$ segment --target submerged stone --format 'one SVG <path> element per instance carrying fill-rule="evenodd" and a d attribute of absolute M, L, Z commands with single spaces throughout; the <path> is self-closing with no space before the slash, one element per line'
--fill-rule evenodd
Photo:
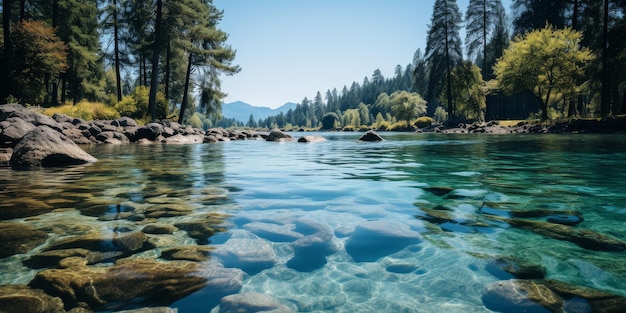
<path fill-rule="evenodd" d="M 200 263 L 180 261 L 160 262 L 143 259 L 134 259 L 120 262 L 110 267 L 74 267 L 66 269 L 50 269 L 39 272 L 29 284 L 33 288 L 43 289 L 47 294 L 63 299 L 66 309 L 74 308 L 81 302 L 88 304 L 91 309 L 97 310 L 121 308 L 128 304 L 167 305 L 206 286 L 207 281 Z"/>
<path fill-rule="evenodd" d="M 578 229 L 570 226 L 545 222 L 520 219 L 506 219 L 504 220 L 512 226 L 530 230 L 536 233 L 555 239 L 568 241 L 586 249 L 598 251 L 622 251 L 626 250 L 626 242 L 606 235 L 589 230 L 583 229 Z"/>
<path fill-rule="evenodd" d="M 303 143 L 310 143 L 323 142 L 327 140 L 324 137 L 315 135 L 305 135 L 307 136 L 303 136 L 298 139 L 298 142 Z"/>
<path fill-rule="evenodd" d="M 220 308 L 219 313 L 253 313 L 257 312 L 286 313 L 296 312 L 269 295 L 259 293 L 249 292 L 250 293 L 245 293 L 230 295 L 223 298 L 220 302 Z"/>
<path fill-rule="evenodd" d="M 185 245 L 183 246 L 179 246 L 162 250 L 161 253 L 161 258 L 169 260 L 182 260 L 199 262 L 206 261 L 210 260 L 210 252 L 214 250 L 215 248 L 207 246 L 193 245 Z"/>
<path fill-rule="evenodd" d="M 353 233 L 347 241 L 345 246 L 348 253 L 356 262 L 373 262 L 384 256 L 386 256 L 399 251 L 410 245 L 418 243 L 423 239 L 420 234 L 410 229 L 408 225 L 397 222 L 389 221 L 378 220 L 374 221 L 368 221 L 358 225 Z"/>
<path fill-rule="evenodd" d="M 261 239 L 239 238 L 230 238 L 225 244 L 218 246 L 213 253 L 213 257 L 226 267 L 231 268 L 239 268 L 251 275 L 255 274 L 265 269 L 273 267 L 278 261 L 272 246 L 266 241 Z"/>
<path fill-rule="evenodd" d="M 58 297 L 54 297 L 47 294 L 41 290 L 31 288 L 25 285 L 0 285 L 0 312 L 5 313 L 22 313 L 26 312 L 31 313 L 65 313 L 63 301 Z"/>
<path fill-rule="evenodd" d="M 302 237 L 300 233 L 293 231 L 293 226 L 287 225 L 279 225 L 270 223 L 254 222 L 244 224 L 244 228 L 262 238 L 275 242 L 292 242 Z"/>
<path fill-rule="evenodd" d="M 369 130 L 358 139 L 359 141 L 376 142 L 385 140 L 383 138 L 383 137 L 378 134 L 374 131 L 373 130 Z"/>
<path fill-rule="evenodd" d="M 511 313 L 528 313 L 533 312 L 537 313 L 562 312 L 563 300 L 554 292 L 542 284 L 535 281 L 525 280 L 507 280 L 493 283 L 486 286 L 482 298 L 483 304 L 490 310 L 498 312 Z"/>
<path fill-rule="evenodd" d="M 422 189 L 437 196 L 443 196 L 453 191 L 455 189 L 454 188 L 443 186 L 434 186 L 430 187 L 426 187 Z"/>
<path fill-rule="evenodd" d="M 137 231 L 127 233 L 106 235 L 98 233 L 91 233 L 86 235 L 73 237 L 56 242 L 48 246 L 45 250 L 48 251 L 61 249 L 82 248 L 94 251 L 104 252 L 117 251 L 128 253 L 137 251 L 143 248 L 144 244 L 147 240 L 146 234 Z"/>
<path fill-rule="evenodd" d="M 294 257 L 286 263 L 288 267 L 302 272 L 309 272 L 323 267 L 327 262 L 326 257 L 334 253 L 339 250 L 339 245 L 330 227 L 321 223 L 308 219 L 300 219 L 296 221 L 296 229 L 308 235 L 295 241 L 292 245 L 294 252 Z"/>
<path fill-rule="evenodd" d="M 0 222 L 0 258 L 11 256 L 17 254 L 27 253 L 47 240 L 48 234 L 29 225 L 20 223 L 16 223 Z"/>
<path fill-rule="evenodd" d="M 500 257 L 486 265 L 486 270 L 497 278 L 502 279 L 516 278 L 523 279 L 543 279 L 546 275 L 546 270 L 544 266 L 540 265 L 529 264 L 512 257 Z"/>

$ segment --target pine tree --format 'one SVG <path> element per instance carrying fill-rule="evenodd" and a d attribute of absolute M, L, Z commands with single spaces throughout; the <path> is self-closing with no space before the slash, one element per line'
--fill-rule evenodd
<path fill-rule="evenodd" d="M 481 64 L 483 80 L 488 78 L 488 65 L 487 61 L 488 47 L 488 38 L 494 35 L 505 18 L 505 10 L 500 0 L 470 0 L 468 8 L 466 12 L 465 20 L 466 26 L 466 41 L 467 54 L 470 60 L 479 59 L 476 63 Z"/>

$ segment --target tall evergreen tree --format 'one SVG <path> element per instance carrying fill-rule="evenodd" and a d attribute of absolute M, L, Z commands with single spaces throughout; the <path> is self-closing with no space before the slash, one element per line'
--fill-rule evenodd
<path fill-rule="evenodd" d="M 514 16 L 513 25 L 515 34 L 524 34 L 530 31 L 542 28 L 549 24 L 557 28 L 563 28 L 565 25 L 565 14 L 567 6 L 567 0 L 514 0 L 512 6 L 514 10 Z"/>
<path fill-rule="evenodd" d="M 428 31 L 427 44 L 425 53 L 430 69 L 428 90 L 426 95 L 429 106 L 428 113 L 433 114 L 436 107 L 437 99 L 444 85 L 446 86 L 448 114 L 452 115 L 454 112 L 451 83 L 451 72 L 454 67 L 461 63 L 463 58 L 462 53 L 462 46 L 459 32 L 462 21 L 462 17 L 455 0 L 437 0 L 434 5 L 433 13 L 430 27 Z"/>
<path fill-rule="evenodd" d="M 470 0 L 468 8 L 466 12 L 465 20 L 466 24 L 466 42 L 467 54 L 470 60 L 479 58 L 477 63 L 481 65 L 483 79 L 487 79 L 488 75 L 488 66 L 487 62 L 488 46 L 488 38 L 493 36 L 502 22 L 505 11 L 501 1 L 499 0 Z"/>

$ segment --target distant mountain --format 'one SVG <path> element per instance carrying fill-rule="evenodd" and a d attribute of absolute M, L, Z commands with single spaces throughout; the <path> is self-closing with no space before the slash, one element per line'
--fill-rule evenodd
<path fill-rule="evenodd" d="M 226 118 L 232 118 L 243 123 L 247 123 L 251 113 L 255 120 L 264 119 L 270 116 L 280 114 L 281 112 L 286 113 L 290 109 L 296 109 L 296 103 L 289 102 L 276 109 L 272 109 L 267 107 L 257 107 L 241 101 L 238 101 L 230 103 L 226 103 L 222 105 L 222 115 Z"/>

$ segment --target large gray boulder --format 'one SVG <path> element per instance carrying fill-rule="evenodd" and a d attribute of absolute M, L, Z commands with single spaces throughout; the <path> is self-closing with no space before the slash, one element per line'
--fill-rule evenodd
<path fill-rule="evenodd" d="M 357 262 L 373 262 L 380 258 L 399 251 L 410 245 L 418 243 L 422 240 L 421 235 L 413 230 L 407 225 L 402 223 L 391 221 L 376 220 L 374 221 L 368 221 L 358 225 L 354 232 L 345 244 L 346 250 L 351 257 Z"/>
<path fill-rule="evenodd" d="M 384 139 L 378 134 L 372 130 L 368 131 L 359 138 L 359 141 L 363 141 L 374 142 L 383 141 Z"/>
<path fill-rule="evenodd" d="M 250 292 L 251 293 L 232 294 L 221 299 L 219 313 L 253 313 L 258 312 L 285 313 L 296 312 L 280 302 L 279 302 L 274 298 L 265 294 Z"/>
<path fill-rule="evenodd" d="M 15 169 L 23 168 L 42 167 L 52 167 L 83 164 L 97 161 L 97 159 L 87 153 L 66 136 L 59 132 L 47 126 L 39 126 L 26 134 L 15 147 L 10 162 L 11 167 Z"/>
<path fill-rule="evenodd" d="M 266 139 L 266 141 L 285 142 L 295 141 L 296 139 L 292 136 L 288 134 L 283 132 L 279 129 L 272 129 Z"/>

